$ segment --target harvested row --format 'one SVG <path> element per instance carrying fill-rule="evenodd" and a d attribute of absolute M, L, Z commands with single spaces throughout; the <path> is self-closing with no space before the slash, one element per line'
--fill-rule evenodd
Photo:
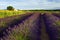
<path fill-rule="evenodd" d="M 40 40 L 40 27 L 41 29 L 40 22 L 40 14 L 38 13 L 36 13 L 24 21 L 20 24 L 14 26 L 14 28 L 10 28 L 5 30 L 7 31 L 9 35 L 6 34 L 4 31 L 3 33 L 5 33 L 3 34 L 8 36 L 3 36 L 1 39 L 2 40 Z"/>
<path fill-rule="evenodd" d="M 43 17 L 44 20 L 46 25 L 46 30 L 49 36 L 50 36 L 50 40 L 60 40 L 60 19 L 57 17 L 50 14 L 44 14 Z"/>
<path fill-rule="evenodd" d="M 17 25 L 26 19 L 32 15 L 33 14 L 28 14 L 24 15 L 20 16 L 22 17 L 16 18 L 9 22 L 6 20 L 8 23 L 6 24 L 6 28 L 5 26 L 3 27 L 0 26 L 0 38 L 4 36 L 4 34 L 5 32 L 8 36 L 8 32 L 6 30 L 10 28 L 14 28 L 14 25 Z M 9 19 L 11 20 L 11 18 Z"/>

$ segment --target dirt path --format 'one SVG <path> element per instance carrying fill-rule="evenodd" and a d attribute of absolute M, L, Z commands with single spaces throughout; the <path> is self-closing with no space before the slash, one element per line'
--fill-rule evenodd
<path fill-rule="evenodd" d="M 48 34 L 46 33 L 46 29 L 43 18 L 42 17 L 41 15 L 41 40 L 49 40 Z"/>

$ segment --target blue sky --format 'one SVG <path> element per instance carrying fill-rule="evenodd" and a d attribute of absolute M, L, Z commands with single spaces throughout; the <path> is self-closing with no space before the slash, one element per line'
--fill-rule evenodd
<path fill-rule="evenodd" d="M 17 9 L 59 9 L 60 7 L 60 0 L 0 0 L 0 9 L 6 9 L 7 6 L 12 6 Z"/>

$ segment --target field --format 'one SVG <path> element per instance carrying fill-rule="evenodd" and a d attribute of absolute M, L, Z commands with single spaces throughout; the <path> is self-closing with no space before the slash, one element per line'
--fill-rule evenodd
<path fill-rule="evenodd" d="M 4 18 L 5 17 L 17 15 L 24 14 L 27 12 L 25 11 L 21 11 L 23 10 L 19 11 L 14 11 L 4 10 L 0 10 L 0 18 Z"/>
<path fill-rule="evenodd" d="M 26 10 L 12 11 L 4 10 L 0 10 L 0 40 L 60 40 L 60 11 L 49 11 L 45 10 L 47 11 L 43 10 Z"/>

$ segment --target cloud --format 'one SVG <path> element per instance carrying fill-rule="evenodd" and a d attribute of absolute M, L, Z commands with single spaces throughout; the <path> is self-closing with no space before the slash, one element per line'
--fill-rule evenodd
<path fill-rule="evenodd" d="M 10 5 L 16 8 L 17 9 L 51 9 L 60 8 L 59 3 L 60 5 L 60 2 L 54 2 L 54 0 L 9 0 L 11 1 L 6 0 L 2 1 L 2 0 L 0 2 L 1 9 L 2 7 L 3 9 Z M 55 1 L 56 1 L 57 0 L 55 0 Z M 58 1 L 59 1 L 60 0 L 58 0 Z"/>
<path fill-rule="evenodd" d="M 60 3 L 60 0 L 49 0 L 47 1 L 59 3 L 58 2 Z"/>

